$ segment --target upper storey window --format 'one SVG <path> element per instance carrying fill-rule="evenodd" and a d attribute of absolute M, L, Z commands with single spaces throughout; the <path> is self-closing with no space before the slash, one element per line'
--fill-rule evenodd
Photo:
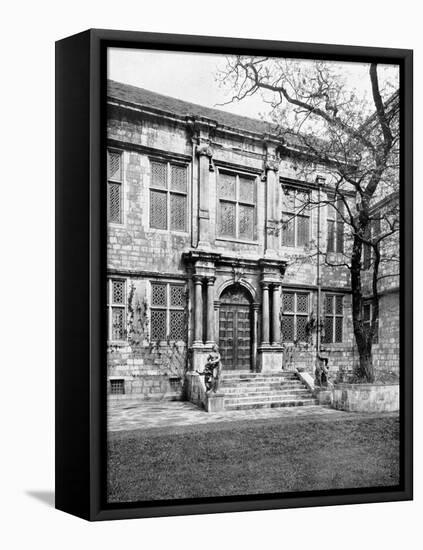
<path fill-rule="evenodd" d="M 174 231 L 187 232 L 187 166 L 164 161 L 155 160 L 151 161 L 150 196 L 150 227 L 155 229 L 170 230 Z"/>
<path fill-rule="evenodd" d="M 341 200 L 337 200 L 333 205 L 329 204 L 327 208 L 327 252 L 331 252 L 344 253 L 344 220 L 343 222 L 344 205 Z"/>
<path fill-rule="evenodd" d="M 292 247 L 304 247 L 309 245 L 310 239 L 310 196 L 309 192 L 289 187 L 285 189 L 285 203 L 282 215 L 283 222 L 282 225 L 282 245 Z"/>
<path fill-rule="evenodd" d="M 219 202 L 218 217 L 219 236 L 242 240 L 246 240 L 251 241 L 256 239 L 256 179 L 245 175 L 241 175 L 230 172 L 225 172 L 219 171 L 218 182 L 218 198 Z"/>
<path fill-rule="evenodd" d="M 107 150 L 107 176 L 108 180 L 107 187 L 107 203 L 108 221 L 112 223 L 121 224 L 123 223 L 123 201 L 122 196 L 123 178 L 122 155 L 121 151 Z"/>

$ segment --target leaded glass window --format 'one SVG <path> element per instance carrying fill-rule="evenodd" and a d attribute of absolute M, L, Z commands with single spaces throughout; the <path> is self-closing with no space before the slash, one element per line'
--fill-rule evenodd
<path fill-rule="evenodd" d="M 168 230 L 182 232 L 187 232 L 187 210 L 188 206 L 187 197 L 188 170 L 186 165 L 179 164 L 158 160 L 151 160 L 150 167 L 150 227 L 156 229 Z"/>
<path fill-rule="evenodd" d="M 344 295 L 326 294 L 324 302 L 324 328 L 322 341 L 325 343 L 342 343 L 343 339 L 343 327 L 344 305 Z"/>
<path fill-rule="evenodd" d="M 327 242 L 326 251 L 331 252 L 344 253 L 344 223 L 343 219 L 344 205 L 340 199 L 333 205 L 328 203 L 327 210 Z M 332 200 L 329 197 L 328 200 Z"/>
<path fill-rule="evenodd" d="M 159 282 L 151 282 L 150 337 L 152 341 L 162 341 L 166 340 L 179 341 L 186 339 L 186 314 L 185 310 L 186 302 L 186 296 L 185 287 L 182 283 Z"/>
<path fill-rule="evenodd" d="M 122 152 L 113 150 L 107 150 L 107 207 L 108 221 L 111 223 L 122 224 L 123 220 L 123 191 L 122 193 L 123 181 Z"/>
<path fill-rule="evenodd" d="M 284 342 L 306 342 L 308 339 L 308 332 L 307 328 L 309 316 L 309 293 L 303 292 L 288 292 L 284 291 L 282 295 L 282 338 Z"/>
<path fill-rule="evenodd" d="M 371 243 L 375 241 L 380 234 L 381 230 L 381 222 L 380 218 L 376 218 L 371 220 L 369 225 L 365 233 L 365 239 Z M 362 263 L 364 271 L 370 268 L 374 261 L 375 257 L 375 250 L 371 244 L 363 243 L 362 254 Z"/>
<path fill-rule="evenodd" d="M 284 189 L 284 205 L 282 215 L 282 245 L 292 247 L 305 247 L 309 245 L 310 239 L 310 192 L 288 187 Z"/>
<path fill-rule="evenodd" d="M 126 337 L 126 285 L 125 280 L 112 278 L 108 280 L 108 293 L 107 297 L 108 317 L 108 328 L 109 340 L 116 341 L 124 340 Z"/>
<path fill-rule="evenodd" d="M 252 241 L 256 239 L 256 178 L 229 172 L 219 171 L 218 178 L 218 195 L 219 201 L 218 224 L 218 233 L 221 237 L 225 237 L 242 240 Z"/>

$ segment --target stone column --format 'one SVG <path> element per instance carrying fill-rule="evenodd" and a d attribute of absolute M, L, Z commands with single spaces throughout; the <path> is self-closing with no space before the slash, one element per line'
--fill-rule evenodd
<path fill-rule="evenodd" d="M 272 154 L 268 156 L 265 164 L 266 180 L 266 249 L 265 254 L 271 257 L 275 256 L 279 247 L 279 222 L 281 214 L 280 211 L 280 202 L 279 193 L 280 195 L 278 172 L 279 174 L 279 161 L 274 151 L 272 149 Z"/>
<path fill-rule="evenodd" d="M 194 314 L 194 344 L 203 344 L 203 315 L 202 292 L 202 278 L 199 276 L 194 276 L 193 280 L 194 280 L 195 307 Z"/>
<path fill-rule="evenodd" d="M 257 335 L 258 315 L 259 303 L 254 303 L 253 306 L 252 332 L 252 366 L 254 371 L 257 371 L 257 351 L 258 339 Z"/>
<path fill-rule="evenodd" d="M 214 285 L 215 277 L 208 277 L 207 280 L 207 325 L 206 344 L 215 344 L 214 326 L 215 322 L 214 315 Z"/>
<path fill-rule="evenodd" d="M 269 344 L 269 283 L 262 283 L 262 340 L 261 344 Z"/>
<path fill-rule="evenodd" d="M 212 155 L 212 149 L 206 141 L 197 146 L 196 152 L 199 160 L 199 200 L 198 223 L 198 236 L 199 240 L 198 245 L 201 247 L 210 248 L 210 214 L 209 210 L 211 202 L 210 197 L 209 172 Z"/>
<path fill-rule="evenodd" d="M 272 343 L 276 345 L 280 345 L 280 340 L 281 336 L 280 329 L 280 285 L 274 284 L 272 287 Z"/>

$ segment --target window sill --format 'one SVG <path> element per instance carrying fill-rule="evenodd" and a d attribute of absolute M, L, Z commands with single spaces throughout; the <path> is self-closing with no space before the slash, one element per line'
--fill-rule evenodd
<path fill-rule="evenodd" d="M 185 346 L 187 345 L 185 341 L 183 340 L 168 340 L 170 341 L 164 340 L 150 340 L 148 345 L 152 345 L 157 344 L 161 347 L 165 347 L 171 345 L 181 345 Z"/>
<path fill-rule="evenodd" d="M 256 240 L 250 241 L 252 240 L 243 240 L 234 238 L 226 237 L 219 237 L 215 239 L 215 241 L 230 242 L 242 244 L 245 244 L 259 246 L 259 242 Z"/>
<path fill-rule="evenodd" d="M 126 340 L 108 340 L 107 342 L 107 346 L 110 347 L 125 347 L 130 345 L 128 341 Z"/>
<path fill-rule="evenodd" d="M 187 237 L 189 236 L 189 232 L 185 231 L 180 231 L 176 230 L 166 229 L 153 228 L 149 227 L 148 230 L 149 232 L 153 232 L 161 234 L 174 234 Z"/>

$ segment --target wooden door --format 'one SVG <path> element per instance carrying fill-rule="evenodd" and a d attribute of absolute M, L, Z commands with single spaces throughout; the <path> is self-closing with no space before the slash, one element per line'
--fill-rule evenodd
<path fill-rule="evenodd" d="M 222 367 L 226 370 L 251 370 L 251 306 L 247 297 L 241 289 L 232 289 L 222 296 L 219 317 L 219 350 L 221 355 Z"/>

